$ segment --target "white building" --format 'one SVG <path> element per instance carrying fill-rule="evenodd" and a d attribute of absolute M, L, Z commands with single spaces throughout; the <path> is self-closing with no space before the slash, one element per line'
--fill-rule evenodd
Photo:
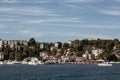
<path fill-rule="evenodd" d="M 57 49 L 59 45 L 59 43 L 56 43 L 54 45 Z"/>
<path fill-rule="evenodd" d="M 104 49 L 98 49 L 100 48 L 96 49 L 95 49 L 91 51 L 93 55 L 94 53 L 95 57 L 104 52 Z"/>
<path fill-rule="evenodd" d="M 44 43 L 40 43 L 40 49 L 42 49 L 46 46 L 45 45 Z"/>
<path fill-rule="evenodd" d="M 22 44 L 26 46 L 28 46 L 28 42 L 29 41 L 24 40 L 20 41 L 20 44 Z"/>
<path fill-rule="evenodd" d="M 3 41 L 1 39 L 0 41 L 0 49 L 2 49 L 3 45 Z"/>

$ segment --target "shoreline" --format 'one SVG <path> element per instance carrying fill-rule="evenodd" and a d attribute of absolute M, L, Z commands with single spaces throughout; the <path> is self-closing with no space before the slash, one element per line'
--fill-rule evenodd
<path fill-rule="evenodd" d="M 0 61 L 0 65 L 12 65 L 16 64 L 27 65 L 43 65 L 56 64 L 89 64 L 87 65 L 92 64 L 100 64 L 100 63 L 86 62 L 62 62 L 58 63 L 52 62 L 46 62 L 48 63 L 44 62 L 40 62 L 42 61 L 36 62 L 30 62 L 32 61 L 27 62 L 21 61 L 22 62 L 14 61 L 10 61 L 12 62 L 6 61 L 8 62 L 4 61 Z M 110 64 L 120 64 L 120 62 L 107 62 Z"/>

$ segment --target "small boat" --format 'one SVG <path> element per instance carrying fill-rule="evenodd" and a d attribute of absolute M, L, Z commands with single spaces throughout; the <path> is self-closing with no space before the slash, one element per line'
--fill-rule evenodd
<path fill-rule="evenodd" d="M 28 65 L 38 65 L 38 63 L 33 62 L 29 61 L 31 62 L 28 62 Z"/>
<path fill-rule="evenodd" d="M 21 64 L 21 62 L 19 62 L 15 60 L 16 61 L 12 61 L 14 65 L 15 64 Z"/>
<path fill-rule="evenodd" d="M 96 64 L 99 66 L 111 66 L 113 65 L 107 62 L 102 63 Z"/>
<path fill-rule="evenodd" d="M 0 61 L 0 65 L 4 64 L 4 63 Z"/>

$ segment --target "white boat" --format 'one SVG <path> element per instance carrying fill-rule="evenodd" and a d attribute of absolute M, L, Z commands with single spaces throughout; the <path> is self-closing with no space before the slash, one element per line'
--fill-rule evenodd
<path fill-rule="evenodd" d="M 38 65 L 38 63 L 33 62 L 29 61 L 31 62 L 28 62 L 28 65 Z"/>
<path fill-rule="evenodd" d="M 96 64 L 99 66 L 111 66 L 113 65 L 107 62 L 102 63 Z"/>
<path fill-rule="evenodd" d="M 0 65 L 4 64 L 4 63 L 0 61 Z"/>

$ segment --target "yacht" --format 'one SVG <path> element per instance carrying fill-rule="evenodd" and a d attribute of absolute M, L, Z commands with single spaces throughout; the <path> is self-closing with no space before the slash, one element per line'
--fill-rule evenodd
<path fill-rule="evenodd" d="M 96 64 L 99 66 L 111 66 L 113 65 L 107 62 L 102 63 Z"/>

